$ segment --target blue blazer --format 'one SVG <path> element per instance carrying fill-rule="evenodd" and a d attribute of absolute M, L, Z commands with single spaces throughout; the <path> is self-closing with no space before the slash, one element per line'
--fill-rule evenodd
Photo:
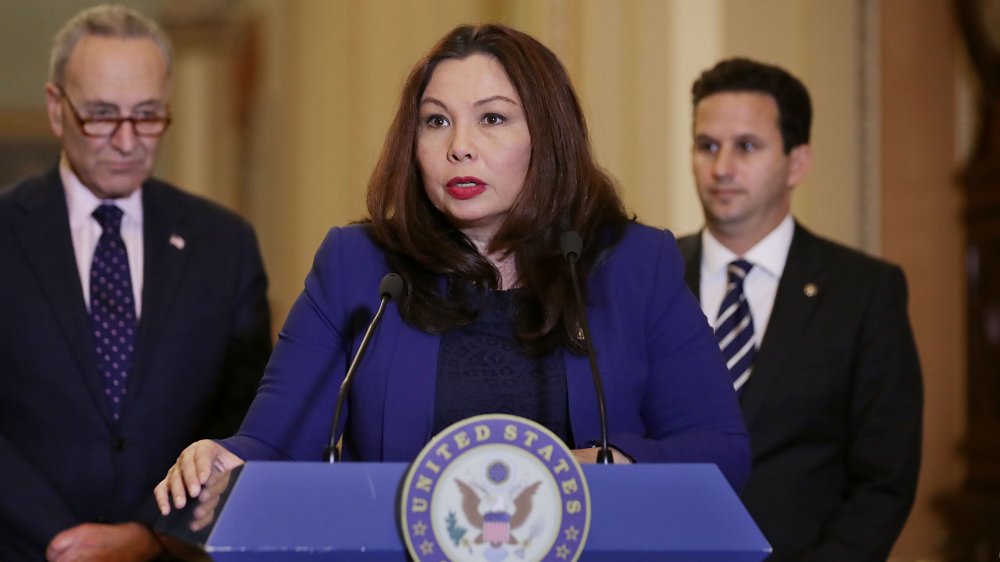
<path fill-rule="evenodd" d="M 44 175 L 26 180 L 0 193 L 0 480 L 6 484 L 0 499 L 0 561 L 43 560 L 46 546 L 56 533 L 80 523 L 139 521 L 150 525 L 158 514 L 151 491 L 187 444 L 200 438 L 230 435 L 238 426 L 254 394 L 271 348 L 265 277 L 254 233 L 248 223 L 219 207 L 152 179 L 143 185 L 145 280 L 135 360 L 119 422 L 113 422 L 94 356 L 89 319 L 75 261 L 63 188 L 56 168 Z M 174 235 L 186 241 L 182 249 L 169 242 Z"/>
<path fill-rule="evenodd" d="M 683 282 L 683 264 L 673 236 L 667 232 L 631 223 L 620 242 L 588 280 L 588 316 L 605 389 L 611 443 L 640 462 L 705 462 L 717 464 L 734 488 L 740 489 L 749 472 L 749 443 L 729 377 L 714 338 L 696 301 Z M 338 388 L 379 301 L 377 286 L 390 267 L 365 225 L 331 229 L 319 250 L 303 291 L 289 314 L 257 395 L 238 434 L 222 443 L 243 459 L 320 460 L 329 438 L 331 419 Z M 348 398 L 344 458 L 365 461 L 412 461 L 432 436 L 435 379 L 440 338 L 404 324 L 395 305 L 390 305 L 357 373 Z M 600 437 L 596 398 L 587 357 L 564 352 L 571 426 L 579 447 Z"/>

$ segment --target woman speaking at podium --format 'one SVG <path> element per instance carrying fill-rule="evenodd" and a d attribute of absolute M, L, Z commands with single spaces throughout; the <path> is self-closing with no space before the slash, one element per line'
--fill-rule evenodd
<path fill-rule="evenodd" d="M 360 224 L 331 229 L 317 253 L 303 292 L 290 311 L 255 399 L 238 433 L 226 440 L 197 442 L 186 448 L 155 491 L 162 512 L 186 504 L 186 493 L 196 497 L 212 469 L 231 469 L 246 460 L 320 461 L 327 446 L 338 389 L 380 300 L 379 280 L 392 271 L 406 281 L 400 298 L 387 307 L 353 378 L 337 433 L 345 460 L 411 462 L 435 433 L 466 417 L 487 413 L 511 413 L 540 422 L 565 441 L 581 462 L 594 462 L 601 430 L 597 393 L 586 350 L 587 326 L 602 380 L 608 438 L 615 462 L 707 462 L 716 464 L 737 491 L 749 474 L 749 443 L 726 366 L 700 307 L 683 283 L 683 263 L 670 233 L 639 224 L 629 217 L 611 179 L 594 161 L 583 114 L 564 67 L 550 50 L 525 33 L 500 25 L 461 26 L 448 33 L 411 71 L 377 165 L 368 184 L 368 219 Z M 570 267 L 577 268 L 587 318 L 580 318 Z M 569 261 L 561 242 L 568 231 L 582 243 Z"/>

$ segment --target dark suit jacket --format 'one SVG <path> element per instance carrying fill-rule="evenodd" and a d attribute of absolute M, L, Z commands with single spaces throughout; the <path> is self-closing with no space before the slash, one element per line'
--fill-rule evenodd
<path fill-rule="evenodd" d="M 741 405 L 751 439 L 753 458 L 751 477 L 740 497 L 775 550 L 770 560 L 885 561 L 909 512 L 915 493 L 920 457 L 922 406 L 922 385 L 918 359 L 907 313 L 907 289 L 902 271 L 897 267 L 813 235 L 797 224 L 769 323 L 752 374 L 742 394 Z M 693 234 L 678 241 L 686 262 L 686 282 L 696 295 L 700 292 L 701 237 Z M 811 285 L 816 289 L 812 297 L 805 288 Z"/>
<path fill-rule="evenodd" d="M 588 319 L 603 380 L 610 442 L 640 462 L 707 462 L 716 464 L 735 489 L 742 487 L 749 469 L 749 443 L 724 362 L 696 301 L 684 285 L 682 260 L 671 233 L 632 223 L 601 265 L 590 274 L 587 287 Z M 329 439 L 332 407 L 341 381 L 379 302 L 378 285 L 389 268 L 367 225 L 332 229 L 317 253 L 303 292 L 290 311 L 257 396 L 238 435 L 222 443 L 244 459 L 319 460 Z M 375 462 L 412 462 L 433 435 L 435 381 L 441 337 L 418 330 L 403 321 L 395 305 L 388 307 L 354 380 L 346 405 L 345 459 Z M 570 424 L 578 446 L 600 437 L 598 408 L 587 356 L 564 352 Z"/>
<path fill-rule="evenodd" d="M 0 480 L 5 486 L 0 498 L 0 561 L 43 560 L 46 545 L 56 533 L 83 522 L 152 522 L 156 512 L 151 491 L 184 447 L 198 438 L 227 435 L 236 429 L 253 396 L 271 348 L 266 281 L 255 236 L 249 224 L 221 208 L 154 179 L 143 184 L 144 232 L 144 284 L 136 356 L 119 422 L 113 423 L 96 367 L 87 312 L 75 260 L 63 188 L 56 168 L 41 176 L 28 179 L 0 193 Z M 185 241 L 181 249 L 170 243 L 175 234 Z"/>

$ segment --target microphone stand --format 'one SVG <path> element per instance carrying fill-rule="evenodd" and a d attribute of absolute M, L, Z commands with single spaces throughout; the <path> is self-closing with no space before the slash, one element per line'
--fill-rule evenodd
<path fill-rule="evenodd" d="M 569 265 L 570 274 L 579 315 L 579 319 L 584 338 L 598 404 L 601 435 L 596 463 L 601 464 L 613 464 L 613 459 L 608 442 L 607 418 L 603 388 L 595 353 L 591 340 L 591 336 L 585 308 L 578 281 L 576 264 L 582 251 L 582 238 L 574 231 L 563 232 L 560 242 L 563 254 Z"/>
<path fill-rule="evenodd" d="M 402 277 L 395 273 L 388 273 L 380 282 L 379 291 L 381 298 L 378 310 L 369 325 L 364 335 L 358 350 L 355 355 L 343 380 L 338 393 L 333 417 L 330 440 L 326 449 L 325 454 L 327 461 L 332 464 L 341 461 L 341 453 L 337 446 L 337 429 L 344 401 L 359 365 L 377 326 L 380 321 L 389 300 L 398 299 L 402 292 L 404 284 Z"/>

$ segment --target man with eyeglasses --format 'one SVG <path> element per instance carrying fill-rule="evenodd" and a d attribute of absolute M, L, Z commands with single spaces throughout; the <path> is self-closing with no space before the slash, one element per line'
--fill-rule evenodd
<path fill-rule="evenodd" d="M 105 5 L 83 11 L 67 23 L 55 38 L 45 92 L 50 126 L 63 147 L 58 165 L 41 176 L 26 179 L 0 193 L 0 480 L 7 486 L 0 498 L 0 561 L 74 560 L 143 561 L 161 557 L 164 548 L 149 528 L 157 513 L 151 490 L 185 445 L 195 440 L 233 434 L 254 394 L 272 345 L 265 276 L 254 232 L 248 223 L 219 207 L 151 177 L 159 144 L 171 121 L 167 98 L 172 54 L 166 36 L 151 20 L 125 7 Z"/>

